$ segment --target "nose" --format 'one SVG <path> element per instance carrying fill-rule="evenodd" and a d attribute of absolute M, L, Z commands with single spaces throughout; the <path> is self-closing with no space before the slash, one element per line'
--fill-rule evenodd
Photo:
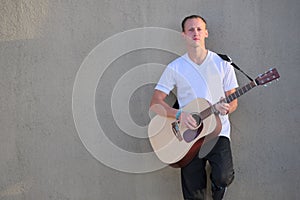
<path fill-rule="evenodd" d="M 194 31 L 194 35 L 198 35 L 199 32 L 196 28 Z"/>

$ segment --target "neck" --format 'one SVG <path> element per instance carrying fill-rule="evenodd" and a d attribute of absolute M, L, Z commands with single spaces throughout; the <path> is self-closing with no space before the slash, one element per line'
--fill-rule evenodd
<path fill-rule="evenodd" d="M 204 48 L 198 47 L 199 48 L 194 48 L 188 49 L 188 55 L 191 60 L 195 63 L 199 65 L 202 64 L 205 59 L 207 55 L 208 51 L 204 46 Z"/>

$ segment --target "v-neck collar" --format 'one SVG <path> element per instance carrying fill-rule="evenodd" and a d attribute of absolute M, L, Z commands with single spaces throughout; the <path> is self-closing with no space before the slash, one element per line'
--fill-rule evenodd
<path fill-rule="evenodd" d="M 183 55 L 184 59 L 194 66 L 194 67 L 199 68 L 200 68 L 207 62 L 208 58 L 209 57 L 211 52 L 208 50 L 207 54 L 204 60 L 203 61 L 200 65 L 191 60 L 188 54 L 189 53 L 186 53 Z"/>

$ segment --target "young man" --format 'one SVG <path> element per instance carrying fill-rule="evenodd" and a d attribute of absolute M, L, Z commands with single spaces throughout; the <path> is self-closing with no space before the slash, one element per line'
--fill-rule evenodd
<path fill-rule="evenodd" d="M 206 27 L 206 22 L 201 16 L 193 15 L 185 18 L 182 22 L 182 35 L 186 44 L 187 53 L 169 64 L 163 73 L 156 87 L 151 102 L 150 109 L 158 114 L 179 119 L 181 124 L 186 126 L 187 128 L 192 129 L 197 126 L 194 118 L 188 112 L 181 112 L 181 109 L 174 109 L 164 101 L 172 89 L 176 87 L 177 91 L 177 97 L 180 108 L 183 107 L 196 98 L 203 98 L 214 104 L 224 97 L 229 95 L 234 92 L 238 85 L 234 71 L 231 65 L 227 62 L 223 60 L 215 53 L 206 49 L 205 40 L 208 36 L 208 31 Z M 185 200 L 199 200 L 205 198 L 206 182 L 206 172 L 205 168 L 207 160 L 211 166 L 212 196 L 214 200 L 218 200 L 223 198 L 226 188 L 233 180 L 234 176 L 230 143 L 230 123 L 228 117 L 229 114 L 236 110 L 237 106 L 237 99 L 229 103 L 218 103 L 215 108 L 219 112 L 222 125 L 222 129 L 215 144 L 208 154 L 201 156 L 197 156 L 186 166 L 181 169 L 181 178 L 183 195 Z"/>

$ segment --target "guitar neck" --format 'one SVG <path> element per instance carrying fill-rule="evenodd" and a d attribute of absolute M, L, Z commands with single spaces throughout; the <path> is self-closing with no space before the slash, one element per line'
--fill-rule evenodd
<path fill-rule="evenodd" d="M 237 89 L 236 92 L 233 93 L 226 97 L 225 100 L 222 101 L 225 101 L 227 103 L 229 103 L 238 98 L 244 94 L 249 91 L 253 88 L 257 86 L 257 84 L 253 81 L 251 82 L 250 83 L 246 85 L 241 88 Z"/>
<path fill-rule="evenodd" d="M 257 84 L 253 81 L 246 85 L 236 90 L 236 91 L 220 101 L 218 103 L 224 102 L 229 103 L 238 98 L 244 94 L 249 91 L 253 88 L 257 86 Z M 215 108 L 215 105 L 217 104 L 215 104 L 204 110 L 200 113 L 201 118 L 204 119 L 208 117 L 212 114 L 217 112 Z"/>

